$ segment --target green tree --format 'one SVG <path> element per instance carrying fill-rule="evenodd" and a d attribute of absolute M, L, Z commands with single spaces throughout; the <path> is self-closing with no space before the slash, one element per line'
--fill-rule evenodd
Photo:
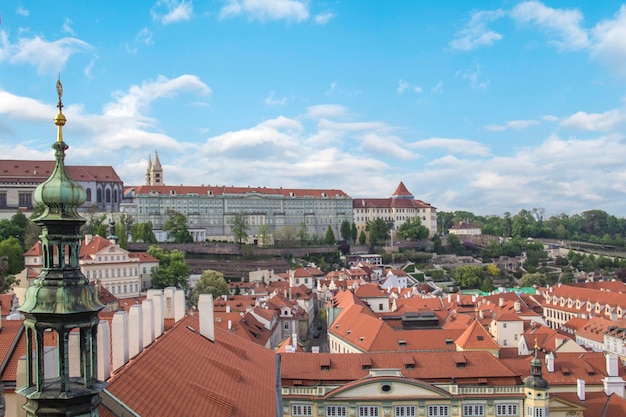
<path fill-rule="evenodd" d="M 352 221 L 351 228 L 351 238 L 353 242 L 356 242 L 358 237 L 358 230 L 355 223 L 353 222 Z"/>
<path fill-rule="evenodd" d="M 115 222 L 116 234 L 119 239 L 119 245 L 124 249 L 128 249 L 128 239 L 131 232 L 134 221 L 132 217 L 125 213 L 122 213 L 117 217 Z"/>
<path fill-rule="evenodd" d="M 537 272 L 535 273 L 529 273 L 523 274 L 520 281 L 520 285 L 523 287 L 544 286 L 546 285 L 547 281 L 546 275 L 542 273 Z"/>
<path fill-rule="evenodd" d="M 405 239 L 415 240 L 424 239 L 429 236 L 429 229 L 422 225 L 419 218 L 413 218 L 415 219 L 408 218 L 405 222 L 401 224 L 399 230 L 399 234 Z"/>
<path fill-rule="evenodd" d="M 261 246 L 266 246 L 270 244 L 270 230 L 268 225 L 266 224 L 262 224 L 258 226 L 257 233 L 259 240 L 259 242 Z"/>
<path fill-rule="evenodd" d="M 300 239 L 301 247 L 302 245 L 303 247 L 308 239 L 307 225 L 304 221 L 300 223 L 300 227 L 298 231 L 298 238 Z"/>
<path fill-rule="evenodd" d="M 447 237 L 447 248 L 450 252 L 455 254 L 460 255 L 463 253 L 463 248 L 461 243 L 460 240 L 456 234 L 448 234 Z"/>
<path fill-rule="evenodd" d="M 239 248 L 241 248 L 243 242 L 247 240 L 248 236 L 247 232 L 248 226 L 245 216 L 243 212 L 239 212 L 232 217 L 228 219 L 228 223 L 230 226 L 233 236 L 234 241 L 237 242 Z"/>
<path fill-rule="evenodd" d="M 340 230 L 340 234 L 342 238 L 344 241 L 348 241 L 351 239 L 352 231 L 351 225 L 349 221 L 345 220 L 341 222 Z"/>
<path fill-rule="evenodd" d="M 389 224 L 382 219 L 379 218 L 375 220 L 368 222 L 365 229 L 369 232 L 369 239 L 370 247 L 373 248 L 378 245 L 385 242 L 389 239 L 389 232 L 390 228 Z"/>
<path fill-rule="evenodd" d="M 152 244 L 158 243 L 153 231 L 153 227 L 152 222 L 148 221 L 148 222 L 134 224 L 131 228 L 131 236 L 132 242 L 142 242 Z"/>
<path fill-rule="evenodd" d="M 499 275 L 500 274 L 500 270 L 495 263 L 491 263 L 487 265 L 485 269 L 487 274 L 492 277 L 495 277 Z"/>
<path fill-rule="evenodd" d="M 336 241 L 333 231 L 330 225 L 328 225 L 328 226 L 324 240 L 327 245 L 334 245 Z"/>
<path fill-rule="evenodd" d="M 8 256 L 0 256 L 0 295 L 8 292 L 14 284 L 18 283 L 17 282 L 14 275 L 8 273 Z"/>
<path fill-rule="evenodd" d="M 275 239 L 281 247 L 292 247 L 296 246 L 298 236 L 298 232 L 294 226 L 290 225 L 279 228 L 281 229 L 276 230 L 275 235 Z"/>
<path fill-rule="evenodd" d="M 365 245 L 366 241 L 367 238 L 364 230 L 361 230 L 360 234 L 359 235 L 358 241 L 360 245 Z"/>
<path fill-rule="evenodd" d="M 147 251 L 148 254 L 159 260 L 159 266 L 152 269 L 152 286 L 158 288 L 163 288 L 171 286 L 187 290 L 188 285 L 188 280 L 190 273 L 189 267 L 185 261 L 185 253 L 181 251 L 175 250 L 170 251 L 156 246 L 150 246 Z"/>
<path fill-rule="evenodd" d="M 87 221 L 80 231 L 85 235 L 91 235 L 96 236 L 107 237 L 107 224 L 105 224 L 106 214 L 101 214 L 97 212 L 97 208 L 95 206 L 90 208 L 87 212 Z"/>
<path fill-rule="evenodd" d="M 454 277 L 457 282 L 461 287 L 466 288 L 477 288 L 479 284 L 486 274 L 481 266 L 469 265 L 463 265 L 456 268 Z"/>
<path fill-rule="evenodd" d="M 16 274 L 20 272 L 24 269 L 24 258 L 23 256 L 25 251 L 18 238 L 12 236 L 0 242 L 0 257 L 7 257 L 7 274 Z"/>
<path fill-rule="evenodd" d="M 212 270 L 204 270 L 201 275 L 193 290 L 192 301 L 193 305 L 197 306 L 200 294 L 212 294 L 214 299 L 229 293 L 229 288 L 223 274 L 220 272 Z"/>
<path fill-rule="evenodd" d="M 193 243 L 193 238 L 189 232 L 187 226 L 187 219 L 185 215 L 174 210 L 169 209 L 166 213 L 167 217 L 163 226 L 163 231 L 167 232 L 168 239 L 176 243 Z"/>
<path fill-rule="evenodd" d="M 491 278 L 484 278 L 481 282 L 479 288 L 482 292 L 490 292 L 494 290 L 496 288 L 493 284 L 493 279 Z"/>

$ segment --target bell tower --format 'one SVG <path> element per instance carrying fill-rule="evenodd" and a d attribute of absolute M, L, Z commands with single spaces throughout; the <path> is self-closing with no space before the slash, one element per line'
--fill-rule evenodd
<path fill-rule="evenodd" d="M 54 120 L 58 129 L 57 140 L 52 146 L 55 151 L 56 166 L 50 177 L 36 188 L 34 195 L 35 201 L 43 207 L 43 213 L 33 220 L 42 228 L 41 241 L 42 246 L 43 268 L 31 287 L 27 289 L 24 303 L 19 309 L 25 316 L 24 322 L 26 338 L 26 385 L 16 391 L 28 399 L 23 407 L 28 417 L 41 416 L 59 417 L 80 416 L 98 416 L 99 394 L 106 384 L 97 380 L 97 341 L 98 312 L 105 307 L 98 301 L 96 288 L 88 283 L 79 266 L 80 228 L 85 222 L 76 209 L 86 201 L 86 191 L 69 177 L 64 164 L 65 152 L 69 147 L 63 140 L 62 129 L 66 121 L 62 111 L 62 83 L 57 80 L 58 112 Z M 58 368 L 54 375 L 45 374 L 44 337 L 50 333 L 57 339 L 56 352 Z M 79 333 L 79 353 L 75 357 L 70 355 L 69 340 L 71 332 Z M 70 375 L 70 362 L 80 362 L 80 375 Z"/>
<path fill-rule="evenodd" d="M 525 410 L 524 417 L 549 417 L 549 389 L 548 382 L 542 376 L 542 363 L 538 356 L 538 348 L 537 341 L 535 341 L 534 351 L 534 356 L 530 363 L 530 375 L 524 379 L 524 385 L 525 400 L 524 402 Z"/>

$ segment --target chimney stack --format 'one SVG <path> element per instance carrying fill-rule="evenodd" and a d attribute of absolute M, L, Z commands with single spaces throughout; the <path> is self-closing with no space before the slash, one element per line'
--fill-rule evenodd
<path fill-rule="evenodd" d="M 501 307 L 504 305 L 504 298 L 500 297 L 502 298 L 499 298 L 498 302 L 498 306 Z"/>
<path fill-rule="evenodd" d="M 114 372 L 128 362 L 129 356 L 128 329 L 128 317 L 126 311 L 119 311 L 114 314 L 112 322 L 112 363 Z"/>
<path fill-rule="evenodd" d="M 97 347 L 98 379 L 101 381 L 106 381 L 111 375 L 111 335 L 108 321 L 104 320 L 99 321 L 97 337 Z"/>
<path fill-rule="evenodd" d="M 180 321 L 184 317 L 185 313 L 185 295 L 183 289 L 176 289 L 174 296 L 174 318 L 175 322 Z"/>
<path fill-rule="evenodd" d="M 163 299 L 162 290 L 156 289 L 149 289 L 147 293 L 147 299 L 153 300 L 154 322 L 154 335 L 155 339 L 159 337 L 163 334 L 164 330 L 164 306 Z"/>
<path fill-rule="evenodd" d="M 154 309 L 153 300 L 146 299 L 142 301 L 143 319 L 143 346 L 146 347 L 154 341 L 155 335 L 154 313 Z"/>
<path fill-rule="evenodd" d="M 549 373 L 553 373 L 555 368 L 554 365 L 555 365 L 554 360 L 554 355 L 552 352 L 545 354 L 546 369 Z"/>
<path fill-rule="evenodd" d="M 213 296 L 210 294 L 201 294 L 199 298 L 198 305 L 199 314 L 200 330 L 200 334 L 208 339 L 213 342 L 215 341 L 214 317 L 213 304 Z"/>
<path fill-rule="evenodd" d="M 585 401 L 585 381 L 582 379 L 577 379 L 577 395 L 580 401 Z"/>
<path fill-rule="evenodd" d="M 133 304 L 129 310 L 129 357 L 131 358 L 140 353 L 143 349 L 143 312 L 140 304 Z"/>

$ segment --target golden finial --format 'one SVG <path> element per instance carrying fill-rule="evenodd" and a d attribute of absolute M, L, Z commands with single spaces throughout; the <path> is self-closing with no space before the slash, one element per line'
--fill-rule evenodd
<path fill-rule="evenodd" d="M 539 348 L 538 347 L 537 338 L 535 338 L 534 348 L 535 350 Z"/>
<path fill-rule="evenodd" d="M 57 142 L 63 142 L 62 128 L 66 122 L 66 119 L 62 112 L 63 104 L 62 102 L 63 88 L 62 84 L 60 80 L 60 73 L 56 84 L 56 88 L 58 96 L 58 102 L 57 107 L 59 110 L 57 115 L 54 120 L 55 123 L 58 127 L 58 131 Z"/>

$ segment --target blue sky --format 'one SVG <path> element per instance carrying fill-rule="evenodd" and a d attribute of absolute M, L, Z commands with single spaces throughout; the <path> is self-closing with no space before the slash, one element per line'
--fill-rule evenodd
<path fill-rule="evenodd" d="M 486 215 L 543 207 L 548 215 L 601 209 L 620 217 L 626 216 L 626 5 L 616 1 L 404 1 L 280 0 L 51 2 L 3 0 L 0 4 L 0 152 L 5 159 L 51 159 L 56 132 L 52 120 L 56 112 L 55 82 L 60 72 L 64 88 L 65 140 L 69 145 L 67 164 L 113 165 L 127 186 L 143 184 L 148 155 L 158 149 L 167 184 L 256 186 L 342 189 L 353 197 L 388 197 L 401 180 L 415 196 L 443 210 L 467 210 Z"/>

